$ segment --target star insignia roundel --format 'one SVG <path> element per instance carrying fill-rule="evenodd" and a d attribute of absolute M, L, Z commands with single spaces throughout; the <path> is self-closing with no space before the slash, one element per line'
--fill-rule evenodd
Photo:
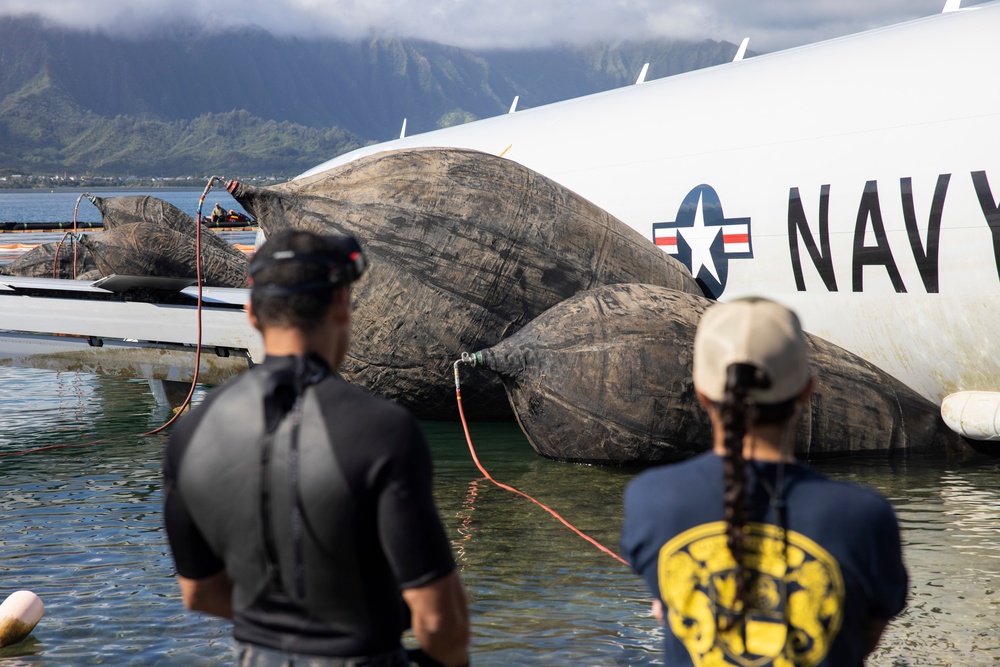
<path fill-rule="evenodd" d="M 727 285 L 729 259 L 747 259 L 753 257 L 749 217 L 728 218 L 724 216 L 719 196 L 711 186 L 703 184 L 691 190 L 682 201 L 675 222 L 652 223 L 653 242 L 687 266 L 705 293 L 717 298 L 721 296 Z"/>

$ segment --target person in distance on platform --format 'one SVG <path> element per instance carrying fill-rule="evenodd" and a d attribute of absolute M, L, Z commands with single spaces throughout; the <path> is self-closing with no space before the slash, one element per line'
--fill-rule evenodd
<path fill-rule="evenodd" d="M 225 219 L 227 215 L 225 209 L 222 208 L 218 202 L 217 202 L 214 207 L 211 214 L 211 222 L 220 222 Z"/>
<path fill-rule="evenodd" d="M 292 664 L 314 667 L 405 666 L 412 658 L 420 664 L 454 667 L 468 664 L 469 627 L 465 595 L 447 539 L 432 498 L 432 463 L 428 445 L 416 419 L 403 408 L 346 383 L 337 373 L 350 344 L 350 284 L 361 276 L 366 264 L 360 245 L 349 237 L 328 237 L 297 230 L 276 234 L 258 250 L 250 267 L 252 281 L 248 318 L 262 333 L 266 355 L 263 363 L 214 391 L 174 427 L 164 456 L 164 521 L 185 607 L 233 620 L 239 666 L 267 667 Z M 410 626 L 421 649 L 405 654 L 401 634 Z"/>
<path fill-rule="evenodd" d="M 902 559 L 899 527 L 891 504 L 874 489 L 831 480 L 793 459 L 797 419 L 811 392 L 807 344 L 796 315 L 780 305 L 760 298 L 713 305 L 703 316 L 695 336 L 693 380 L 697 397 L 711 419 L 714 437 L 712 450 L 687 461 L 644 471 L 626 488 L 621 546 L 633 569 L 644 578 L 654 597 L 653 611 L 665 628 L 665 665 L 858 666 L 875 647 L 888 621 L 905 607 L 908 575 Z"/>

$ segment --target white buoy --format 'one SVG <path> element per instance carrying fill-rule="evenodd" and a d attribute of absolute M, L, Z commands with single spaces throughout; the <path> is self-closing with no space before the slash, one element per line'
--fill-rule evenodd
<path fill-rule="evenodd" d="M 946 396 L 941 403 L 941 416 L 946 425 L 960 435 L 978 441 L 1000 441 L 1000 393 L 983 391 L 961 391 Z"/>
<path fill-rule="evenodd" d="M 22 590 L 12 593 L 0 606 L 0 647 L 4 647 L 18 643 L 25 639 L 31 632 L 42 617 L 44 610 L 44 606 L 40 598 L 31 591 Z"/>

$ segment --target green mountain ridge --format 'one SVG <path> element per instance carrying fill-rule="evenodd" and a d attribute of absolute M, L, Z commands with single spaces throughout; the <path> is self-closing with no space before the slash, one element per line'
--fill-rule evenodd
<path fill-rule="evenodd" d="M 293 175 L 349 149 L 396 136 L 405 117 L 409 134 L 504 113 L 517 95 L 520 110 L 633 83 L 644 62 L 650 62 L 650 79 L 730 61 L 737 46 L 723 42 L 655 41 L 477 53 L 431 42 L 397 39 L 348 41 L 278 38 L 260 29 L 210 35 L 182 25 L 155 35 L 125 38 L 46 27 L 40 19 L 0 17 L 0 175 L 60 173 L 103 175 L 134 174 L 168 176 L 220 173 Z"/>

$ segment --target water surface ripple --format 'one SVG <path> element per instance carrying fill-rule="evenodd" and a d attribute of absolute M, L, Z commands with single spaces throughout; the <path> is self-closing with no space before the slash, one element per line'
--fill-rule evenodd
<path fill-rule="evenodd" d="M 159 480 L 163 436 L 136 436 L 166 421 L 170 412 L 154 403 L 146 383 L 88 375 L 0 367 L 0 454 L 74 442 L 92 444 L 0 459 L 0 508 L 5 526 L 0 538 L 0 598 L 22 588 L 36 591 L 46 604 L 46 615 L 27 641 L 0 650 L 3 667 L 86 665 L 217 665 L 230 660 L 231 635 L 225 622 L 183 610 L 162 528 Z M 474 632 L 473 657 L 475 665 L 559 665 L 658 666 L 660 637 L 642 584 L 625 567 L 574 535 L 536 506 L 485 481 L 471 461 L 459 425 L 426 422 L 436 463 L 436 497 L 469 593 Z M 901 521 L 911 584 L 908 610 L 894 622 L 868 664 L 883 667 L 927 665 L 996 665 L 1000 657 L 1000 494 L 996 462 L 965 466 L 871 460 L 822 464 L 826 474 L 873 485 L 892 499 Z M 621 492 L 633 472 L 551 462 L 535 456 L 515 425 L 471 425 L 480 458 L 495 477 L 541 499 L 586 532 L 616 551 L 621 519 Z"/>

